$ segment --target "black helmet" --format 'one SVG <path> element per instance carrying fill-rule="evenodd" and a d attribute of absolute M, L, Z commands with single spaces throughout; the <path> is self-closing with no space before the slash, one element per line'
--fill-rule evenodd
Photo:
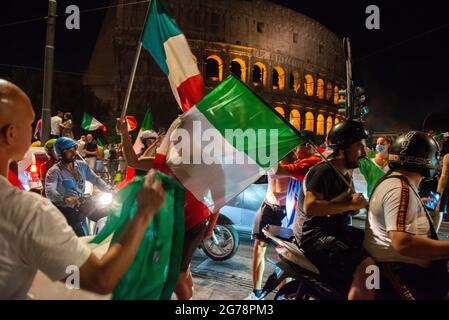
<path fill-rule="evenodd" d="M 389 166 L 391 170 L 401 169 L 413 172 L 417 172 L 428 178 L 432 176 L 436 165 L 439 160 L 439 147 L 435 140 L 423 132 L 411 131 L 400 136 L 394 141 L 390 148 L 389 155 Z"/>
<path fill-rule="evenodd" d="M 341 122 L 335 125 L 330 131 L 328 135 L 326 145 L 334 150 L 343 150 L 347 148 L 352 144 L 361 140 L 368 138 L 368 135 L 364 128 L 363 124 L 360 122 L 352 120 L 346 120 L 348 121 Z"/>

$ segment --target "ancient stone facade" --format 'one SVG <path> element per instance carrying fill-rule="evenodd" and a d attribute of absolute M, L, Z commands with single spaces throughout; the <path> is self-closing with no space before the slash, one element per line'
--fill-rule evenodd
<path fill-rule="evenodd" d="M 337 113 L 339 96 L 338 92 L 344 85 L 344 53 L 341 39 L 319 23 L 299 13 L 264 0 L 247 1 L 243 0 L 162 0 L 188 39 L 193 53 L 193 57 L 205 79 L 207 92 L 211 90 L 232 72 L 252 88 L 297 128 L 312 130 L 323 137 L 331 126 L 342 119 Z M 124 0 L 116 0 L 108 11 L 87 71 L 83 82 L 90 86 L 99 98 L 110 103 L 115 110 L 121 108 L 138 41 L 146 15 L 147 3 L 131 4 Z M 141 56 L 131 99 L 130 114 L 142 114 L 146 106 L 151 107 L 156 123 L 166 126 L 179 111 L 166 78 L 147 52 L 143 50 Z"/>

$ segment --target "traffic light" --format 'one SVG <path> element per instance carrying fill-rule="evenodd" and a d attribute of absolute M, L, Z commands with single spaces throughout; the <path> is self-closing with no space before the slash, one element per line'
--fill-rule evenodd
<path fill-rule="evenodd" d="M 369 113 L 369 108 L 366 104 L 367 100 L 367 97 L 364 89 L 360 87 L 356 87 L 355 90 L 355 117 L 363 121 L 363 119 L 367 117 Z"/>
<path fill-rule="evenodd" d="M 347 90 L 345 89 L 338 91 L 339 97 L 338 103 L 340 107 L 338 110 L 338 114 L 344 116 L 344 117 L 348 117 L 348 109 Z"/>

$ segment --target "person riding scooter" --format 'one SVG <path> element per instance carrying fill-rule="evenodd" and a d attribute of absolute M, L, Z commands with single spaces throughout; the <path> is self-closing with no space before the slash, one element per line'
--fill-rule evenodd
<path fill-rule="evenodd" d="M 431 177 L 439 158 L 439 148 L 435 140 L 424 133 L 412 131 L 402 135 L 393 143 L 390 150 L 389 165 L 392 171 L 381 179 L 375 187 L 370 200 L 369 210 L 366 222 L 366 232 L 364 247 L 375 260 L 380 269 L 380 273 L 387 281 L 381 282 L 381 290 L 390 287 L 396 292 L 396 296 L 387 298 L 398 298 L 410 300 L 423 299 L 442 299 L 447 297 L 449 290 L 449 276 L 447 266 L 447 262 L 449 258 L 449 240 L 439 240 L 429 213 L 418 193 L 418 187 L 423 180 Z"/>
<path fill-rule="evenodd" d="M 365 140 L 368 136 L 362 124 L 356 121 L 349 120 L 335 125 L 328 134 L 328 145 L 333 151 L 330 162 L 323 162 L 310 169 L 304 181 L 299 200 L 293 228 L 295 237 L 307 256 L 329 282 L 342 288 L 347 293 L 348 299 L 372 299 L 374 294 L 365 287 L 365 269 L 375 262 L 364 252 L 362 245 L 364 236 L 363 231 L 350 226 L 350 217 L 359 210 L 368 206 L 367 200 L 360 194 L 352 194 L 347 186 L 351 183 L 350 170 L 357 168 L 361 159 L 365 157 Z"/>
<path fill-rule="evenodd" d="M 86 234 L 82 224 L 87 215 L 79 210 L 85 191 L 86 181 L 90 182 L 101 190 L 107 192 L 112 190 L 110 186 L 94 173 L 84 161 L 76 160 L 76 156 L 77 142 L 70 138 L 62 137 L 57 139 L 54 145 L 54 150 L 56 154 L 60 159 L 47 173 L 45 181 L 46 196 L 61 212 L 66 218 L 69 224 L 78 236 L 85 236 Z"/>
<path fill-rule="evenodd" d="M 42 194 L 45 198 L 45 179 L 46 175 L 50 168 L 58 162 L 58 158 L 56 156 L 54 152 L 54 145 L 57 139 L 50 139 L 45 143 L 44 148 L 49 159 L 41 165 L 40 172 L 43 189 Z"/>

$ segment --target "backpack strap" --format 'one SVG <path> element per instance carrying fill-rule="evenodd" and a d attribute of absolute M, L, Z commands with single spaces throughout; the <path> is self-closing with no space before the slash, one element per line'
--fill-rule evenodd
<path fill-rule="evenodd" d="M 370 202 L 372 197 L 373 196 L 375 191 L 380 184 L 386 180 L 391 179 L 398 179 L 406 183 L 408 186 L 413 192 L 419 200 L 423 209 L 424 209 L 427 218 L 429 223 L 430 231 L 431 238 L 434 240 L 439 240 L 437 233 L 433 224 L 433 222 L 427 209 L 421 200 L 420 196 L 418 194 L 414 189 L 407 178 L 408 177 L 406 177 L 402 175 L 392 175 L 393 171 L 390 171 L 377 182 L 371 193 L 370 200 L 369 198 Z"/>

